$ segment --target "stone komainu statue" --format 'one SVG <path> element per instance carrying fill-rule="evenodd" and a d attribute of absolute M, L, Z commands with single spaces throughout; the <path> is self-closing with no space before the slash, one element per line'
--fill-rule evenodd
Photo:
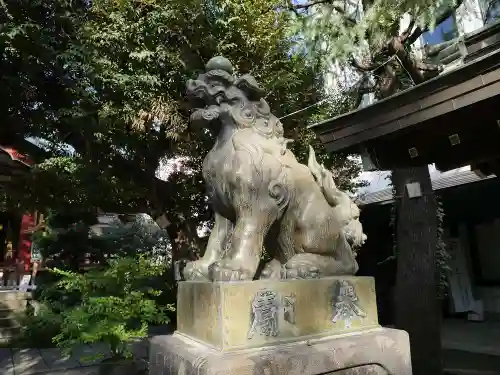
<path fill-rule="evenodd" d="M 200 130 L 209 128 L 217 134 L 215 143 L 204 160 L 203 173 L 212 207 L 215 213 L 215 225 L 211 233 L 204 256 L 199 260 L 187 263 L 183 273 L 185 280 L 233 281 L 260 278 L 311 278 L 355 274 L 358 268 L 354 252 L 366 241 L 359 219 L 359 210 L 346 193 L 337 189 L 332 174 L 316 161 L 314 152 L 311 147 L 308 166 L 299 163 L 287 146 L 288 140 L 284 138 L 282 123 L 272 113 L 256 80 L 251 75 L 234 76 L 231 63 L 223 57 L 215 57 L 208 62 L 205 73 L 187 82 L 187 93 L 193 108 L 190 125 Z M 257 274 L 264 246 L 274 258 Z"/>

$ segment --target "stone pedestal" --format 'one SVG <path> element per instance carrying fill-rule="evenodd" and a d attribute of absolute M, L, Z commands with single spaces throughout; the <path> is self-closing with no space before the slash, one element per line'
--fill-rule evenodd
<path fill-rule="evenodd" d="M 290 344 L 284 344 L 258 349 L 249 349 L 232 352 L 221 352 L 176 333 L 171 336 L 158 336 L 152 339 L 150 349 L 150 375 L 275 375 L 380 375 L 411 375 L 411 366 L 408 335 L 404 331 L 382 328 L 367 331 L 328 337 L 316 340 L 301 341 Z"/>
<path fill-rule="evenodd" d="M 380 374 L 411 375 L 411 367 L 408 335 L 403 331 L 381 328 L 378 324 L 374 283 L 373 277 L 331 277 L 311 280 L 268 280 L 226 283 L 192 282 L 180 282 L 178 293 L 178 329 L 174 335 L 157 337 L 152 340 L 150 351 L 150 375 L 185 374 L 241 375 L 252 374 L 342 374 Z"/>

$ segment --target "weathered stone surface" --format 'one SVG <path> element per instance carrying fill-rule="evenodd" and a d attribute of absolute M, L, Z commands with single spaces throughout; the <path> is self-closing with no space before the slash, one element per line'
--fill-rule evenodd
<path fill-rule="evenodd" d="M 151 341 L 150 356 L 150 375 L 209 375 L 314 375 L 324 374 L 361 375 L 411 375 L 411 365 L 408 335 L 404 331 L 382 328 L 378 328 L 373 330 L 315 340 L 302 341 L 291 344 L 285 344 L 259 349 L 251 349 L 228 353 L 220 352 L 177 334 L 170 336 L 158 336 Z"/>
<path fill-rule="evenodd" d="M 50 370 L 40 354 L 40 351 L 36 349 L 13 349 L 12 357 L 15 368 L 17 372 L 21 374 L 26 373 L 30 373 L 42 371 L 46 371 Z"/>
<path fill-rule="evenodd" d="M 40 354 L 44 361 L 51 370 L 60 370 L 72 368 L 81 366 L 80 362 L 75 358 L 77 357 L 65 356 L 60 349 L 56 348 L 49 348 L 45 349 L 40 349 Z"/>
<path fill-rule="evenodd" d="M 264 280 L 230 283 L 196 282 L 181 282 L 178 287 L 177 324 L 178 332 L 218 349 L 225 351 L 273 344 L 373 328 L 378 326 L 374 279 L 370 277 L 357 277 L 348 276 L 301 280 Z"/>
<path fill-rule="evenodd" d="M 205 73 L 187 82 L 187 93 L 192 103 L 191 125 L 193 129 L 213 130 L 217 141 L 204 159 L 203 173 L 215 220 L 204 255 L 201 259 L 187 263 L 182 274 L 186 280 L 232 281 L 251 280 L 255 278 L 276 279 L 302 279 L 344 275 L 353 275 L 357 272 L 356 251 L 366 240 L 359 218 L 359 209 L 346 192 L 339 190 L 335 185 L 332 172 L 317 162 L 314 151 L 310 148 L 308 166 L 301 164 L 287 146 L 292 140 L 284 138 L 283 124 L 271 111 L 265 99 L 265 93 L 252 75 L 235 76 L 230 62 L 222 57 L 215 57 L 208 62 Z M 260 272 L 259 265 L 264 245 L 273 258 Z"/>
<path fill-rule="evenodd" d="M 0 374 L 5 375 L 15 374 L 14 373 L 14 364 L 12 358 L 11 350 L 7 348 L 0 348 Z"/>

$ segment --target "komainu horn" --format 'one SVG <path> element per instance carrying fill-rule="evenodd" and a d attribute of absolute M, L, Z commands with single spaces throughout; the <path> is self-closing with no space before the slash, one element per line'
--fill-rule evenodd
<path fill-rule="evenodd" d="M 307 166 L 298 162 L 286 145 L 291 141 L 284 138 L 283 125 L 272 113 L 256 80 L 250 75 L 235 76 L 230 62 L 222 57 L 214 57 L 208 62 L 205 73 L 187 82 L 187 93 L 193 108 L 190 125 L 199 130 L 210 129 L 217 134 L 215 144 L 204 159 L 203 172 L 212 209 L 215 213 L 215 222 L 204 256 L 199 260 L 187 263 L 183 271 L 184 280 L 238 281 L 257 278 L 290 279 L 316 278 L 340 275 L 352 275 L 357 272 L 356 251 L 366 240 L 359 218 L 359 210 L 346 193 L 336 187 L 331 172 L 318 163 L 311 147 Z M 264 246 L 273 259 L 257 274 Z"/>

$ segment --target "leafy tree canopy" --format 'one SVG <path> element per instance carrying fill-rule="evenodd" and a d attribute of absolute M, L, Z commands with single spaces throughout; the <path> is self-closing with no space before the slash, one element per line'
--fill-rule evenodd
<path fill-rule="evenodd" d="M 440 67 L 422 60 L 414 54 L 411 47 L 425 31 L 430 30 L 454 14 L 455 10 L 465 2 L 461 0 L 316 0 L 298 3 L 288 0 L 282 5 L 294 15 L 295 25 L 293 32 L 301 35 L 298 41 L 299 50 L 306 51 L 310 59 L 321 62 L 322 67 L 328 69 L 339 64 L 348 65 L 352 70 L 361 74 L 362 79 L 352 84 L 360 95 L 370 92 L 376 93 L 378 97 L 387 97 L 399 90 L 424 81 L 440 73 Z M 405 17 L 408 21 L 402 28 Z"/>
<path fill-rule="evenodd" d="M 268 92 L 267 100 L 278 118 L 297 111 L 323 100 L 322 77 L 304 55 L 294 50 L 292 13 L 272 11 L 281 5 L 278 0 L 120 0 L 72 1 L 4 0 L 0 13 L 4 27 L 0 31 L 2 88 L 0 111 L 5 133 L 20 138 L 27 136 L 39 137 L 50 142 L 49 158 L 34 167 L 31 173 L 11 185 L 11 197 L 17 206 L 21 201 L 22 207 L 51 208 L 60 212 L 96 211 L 147 212 L 155 217 L 165 214 L 173 244 L 195 249 L 201 246 L 196 230 L 200 223 L 210 220 L 200 171 L 202 159 L 213 142 L 212 135 L 194 136 L 188 129 L 188 109 L 184 100 L 185 82 L 203 70 L 205 64 L 212 56 L 221 54 L 229 58 L 240 73 L 251 72 Z M 335 96 L 322 103 L 283 119 L 286 135 L 295 140 L 294 151 L 304 161 L 309 142 L 318 149 L 318 159 L 338 172 L 340 186 L 349 190 L 357 187 L 351 178 L 360 172 L 358 163 L 342 155 L 327 155 L 306 126 L 311 121 L 336 114 L 340 106 L 351 106 L 350 98 Z M 158 177 L 157 171 L 162 162 L 174 158 L 183 158 L 184 164 L 180 171 L 172 173 L 167 179 Z M 71 145 L 71 152 L 64 148 L 63 144 Z"/>

